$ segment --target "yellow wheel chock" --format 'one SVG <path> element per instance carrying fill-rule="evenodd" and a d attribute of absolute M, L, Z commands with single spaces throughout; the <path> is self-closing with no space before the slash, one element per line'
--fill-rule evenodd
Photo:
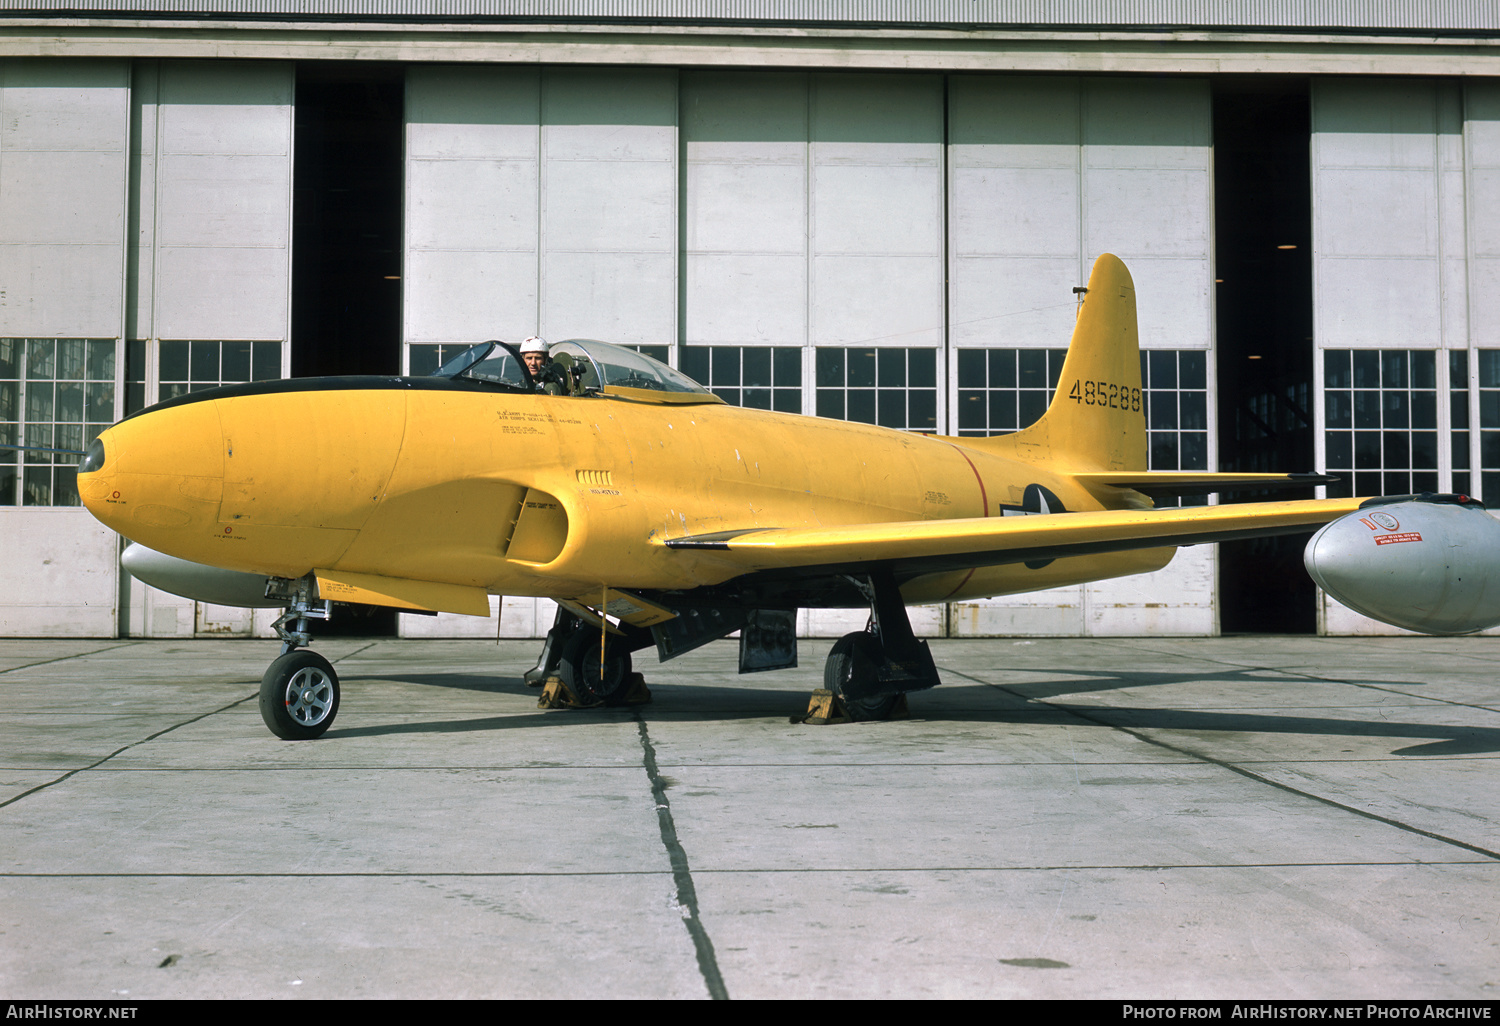
<path fill-rule="evenodd" d="M 604 705 L 602 701 L 587 703 L 580 702 L 559 676 L 551 675 L 544 681 L 542 693 L 537 702 L 538 709 L 570 708 L 574 709 L 598 707 Z M 652 696 L 641 673 L 633 672 L 630 676 L 626 692 L 620 704 L 629 705 L 645 704 L 652 701 Z"/>
<path fill-rule="evenodd" d="M 812 725 L 830 725 L 851 722 L 855 719 L 850 715 L 842 697 L 827 689 L 817 689 L 812 692 L 807 712 L 801 717 L 792 716 L 790 722 Z M 885 719 L 890 720 L 910 719 L 910 714 L 905 693 L 901 693 Z"/>

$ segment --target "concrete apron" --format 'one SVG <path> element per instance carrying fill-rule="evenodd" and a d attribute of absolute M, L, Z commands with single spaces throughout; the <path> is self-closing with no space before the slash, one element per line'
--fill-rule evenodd
<path fill-rule="evenodd" d="M 0 991 L 13 998 L 308 997 L 740 997 L 1493 998 L 1500 981 L 1500 719 L 1496 638 L 934 640 L 943 687 L 910 696 L 911 720 L 878 724 L 793 725 L 820 679 L 827 642 L 802 642 L 801 669 L 736 677 L 734 644 L 722 642 L 663 665 L 639 659 L 655 701 L 629 709 L 541 710 L 519 676 L 534 660 L 537 642 L 337 640 L 317 644 L 343 677 L 342 711 L 323 740 L 279 742 L 260 723 L 256 690 L 274 642 L 0 641 Z"/>

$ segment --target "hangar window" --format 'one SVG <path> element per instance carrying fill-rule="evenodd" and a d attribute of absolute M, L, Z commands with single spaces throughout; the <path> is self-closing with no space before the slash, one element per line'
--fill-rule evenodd
<path fill-rule="evenodd" d="M 1500 507 L 1500 350 L 1487 349 L 1476 351 L 1478 365 L 1481 490 L 1480 495 L 1493 508 Z"/>
<path fill-rule="evenodd" d="M 430 376 L 448 360 L 473 347 L 474 343 L 470 342 L 438 343 L 412 343 L 408 345 L 409 368 L 407 373 L 411 376 Z"/>
<path fill-rule="evenodd" d="M 145 396 L 147 351 L 147 340 L 141 339 L 128 340 L 125 349 L 125 403 L 124 414 L 129 415 L 143 410 L 147 404 Z"/>
<path fill-rule="evenodd" d="M 1327 471 L 1343 479 L 1329 488 L 1329 496 L 1392 495 L 1439 490 L 1437 412 L 1436 352 L 1431 350 L 1341 350 L 1324 351 L 1324 379 Z"/>
<path fill-rule="evenodd" d="M 1470 458 L 1469 355 L 1468 351 L 1450 351 L 1449 356 L 1450 445 L 1452 476 L 1452 491 L 1464 494 L 1475 494 Z M 1493 463 L 1492 467 L 1500 470 L 1500 463 Z M 1500 495 L 1500 489 L 1490 494 Z"/>
<path fill-rule="evenodd" d="M 1208 469 L 1207 353 L 1199 350 L 1150 350 L 1141 352 L 1141 372 L 1148 439 L 1148 468 L 1159 471 L 1180 470 L 1195 471 Z M 1156 499 L 1156 506 L 1207 505 L 1208 496 Z"/>
<path fill-rule="evenodd" d="M 282 377 L 282 342 L 276 341 L 162 340 L 159 344 L 158 402 L 226 384 L 275 379 Z"/>
<path fill-rule="evenodd" d="M 78 456 L 115 418 L 115 374 L 116 344 L 114 339 L 40 339 L 0 338 L 0 446 L 28 446 L 27 450 L 0 447 L 0 505 L 51 506 L 80 506 L 76 482 Z"/>
<path fill-rule="evenodd" d="M 847 348 L 819 347 L 815 353 L 816 379 L 816 415 L 914 431 L 933 432 L 937 430 L 936 350 L 929 348 Z"/>
<path fill-rule="evenodd" d="M 1049 404 L 1058 380 L 1067 349 L 962 349 L 958 353 L 958 435 L 963 436 L 980 436 L 1013 432 L 1029 426 L 1041 417 Z"/>
<path fill-rule="evenodd" d="M 670 365 L 670 347 L 665 345 L 658 345 L 646 344 L 634 345 L 620 344 L 620 348 L 628 349 L 643 354 L 664 365 Z"/>
<path fill-rule="evenodd" d="M 681 351 L 680 370 L 732 405 L 758 409 L 800 413 L 802 409 L 802 350 L 798 347 L 684 346 Z"/>
<path fill-rule="evenodd" d="M 979 436 L 1008 433 L 1030 426 L 1041 418 L 1052 398 L 1067 350 L 1057 349 L 966 349 L 958 351 L 958 436 Z M 1141 352 L 1141 373 L 1148 438 L 1148 467 L 1153 470 L 1208 470 L 1207 353 L 1196 350 L 1151 350 Z M 1181 499 L 1183 505 L 1206 504 L 1206 495 Z M 1157 506 L 1176 505 L 1177 500 L 1157 499 Z"/>

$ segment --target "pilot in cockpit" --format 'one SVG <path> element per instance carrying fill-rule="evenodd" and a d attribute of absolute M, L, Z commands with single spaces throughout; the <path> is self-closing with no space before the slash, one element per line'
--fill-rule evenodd
<path fill-rule="evenodd" d="M 562 376 L 549 358 L 550 344 L 539 336 L 530 336 L 519 347 L 519 351 L 537 391 L 549 394 L 563 394 L 565 390 L 561 382 Z"/>

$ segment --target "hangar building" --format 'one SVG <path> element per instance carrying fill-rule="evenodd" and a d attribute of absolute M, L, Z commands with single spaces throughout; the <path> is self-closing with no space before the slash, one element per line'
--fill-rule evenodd
<path fill-rule="evenodd" d="M 428 372 L 453 348 L 488 338 L 591 337 L 632 344 L 687 371 L 731 402 L 952 434 L 1014 431 L 1046 404 L 1092 259 L 1109 250 L 1125 259 L 1137 282 L 1153 469 L 1329 470 L 1350 493 L 1451 490 L 1500 499 L 1500 8 L 1478 0 L 8 0 L 0 6 L 0 444 L 79 449 L 103 426 L 152 401 L 215 384 L 289 375 Z M 1300 540 L 1183 549 L 1163 573 L 1025 596 L 920 609 L 913 625 L 929 636 L 1385 631 L 1318 593 L 1300 570 Z M 71 455 L 0 448 L 0 635 L 159 637 L 264 633 L 265 619 L 154 592 L 118 571 L 119 540 L 79 507 Z M 378 615 L 345 626 L 378 633 L 535 636 L 550 624 L 550 603 L 505 598 L 500 620 Z M 840 635 L 864 612 L 803 613 L 807 634 Z M 309 444 L 298 424 L 285 424 L 287 447 Z"/>

